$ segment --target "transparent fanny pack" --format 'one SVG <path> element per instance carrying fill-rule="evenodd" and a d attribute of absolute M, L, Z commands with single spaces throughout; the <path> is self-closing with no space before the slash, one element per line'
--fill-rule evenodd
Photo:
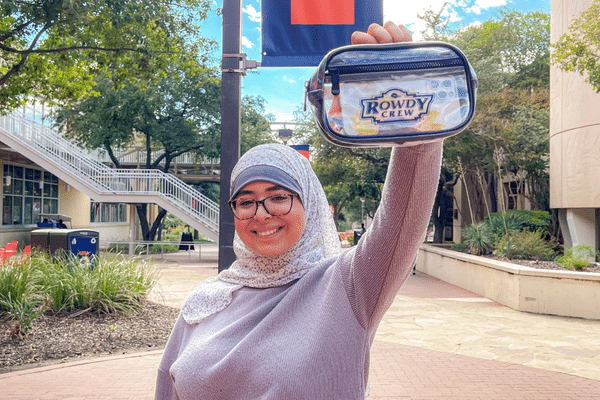
<path fill-rule="evenodd" d="M 461 51 L 450 44 L 438 42 L 400 43 L 381 45 L 357 45 L 338 48 L 327 54 L 307 84 L 306 93 L 319 127 L 327 139 L 336 144 L 350 146 L 377 146 L 437 140 L 459 133 L 469 124 L 475 109 L 477 80 L 474 71 Z"/>

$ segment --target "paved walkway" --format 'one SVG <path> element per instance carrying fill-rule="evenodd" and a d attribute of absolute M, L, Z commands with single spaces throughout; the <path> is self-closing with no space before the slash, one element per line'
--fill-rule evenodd
<path fill-rule="evenodd" d="M 371 382 L 371 400 L 396 399 L 400 400 L 437 399 L 600 399 L 600 322 L 530 314 L 518 312 L 418 272 L 409 278 L 381 323 L 372 351 Z M 0 375 L 0 400 L 9 399 L 152 399 L 156 370 L 161 354 L 160 350 L 132 354 L 98 358 L 26 370 Z M 154 300 L 175 306 L 179 306 L 187 293 L 201 280 L 216 274 L 216 253 L 203 249 L 203 258 L 210 261 L 198 261 L 198 253 L 165 256 L 170 259 L 162 264 L 162 279 L 152 295 Z"/>

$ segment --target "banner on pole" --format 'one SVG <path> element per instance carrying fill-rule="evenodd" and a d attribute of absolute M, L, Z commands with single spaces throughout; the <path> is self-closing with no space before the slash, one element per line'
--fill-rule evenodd
<path fill-rule="evenodd" d="M 327 52 L 334 48 L 349 44 L 352 32 L 357 30 L 366 31 L 371 23 L 383 23 L 382 0 L 262 0 L 262 66 L 316 66 Z"/>
<path fill-rule="evenodd" d="M 308 159 L 310 160 L 309 145 L 292 145 L 289 147 L 291 147 L 297 151 L 302 155 Z"/>

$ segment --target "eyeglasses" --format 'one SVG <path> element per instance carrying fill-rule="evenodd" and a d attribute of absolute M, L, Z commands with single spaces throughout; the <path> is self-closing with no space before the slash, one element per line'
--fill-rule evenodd
<path fill-rule="evenodd" d="M 291 210 L 293 205 L 293 198 L 298 195 L 294 194 L 279 194 L 277 195 L 271 196 L 259 201 L 245 198 L 229 200 L 229 204 L 235 217 L 241 220 L 245 220 L 253 218 L 256 214 L 258 209 L 258 205 L 261 204 L 267 213 L 273 216 L 279 216 L 288 214 Z"/>

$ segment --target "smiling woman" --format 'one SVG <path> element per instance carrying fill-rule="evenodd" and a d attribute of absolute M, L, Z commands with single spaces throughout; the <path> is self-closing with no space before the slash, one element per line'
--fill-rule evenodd
<path fill-rule="evenodd" d="M 354 248 L 343 251 L 325 193 L 308 160 L 290 147 L 274 144 L 255 146 L 241 157 L 232 173 L 230 205 L 235 216 L 236 233 L 233 245 L 237 260 L 216 277 L 206 280 L 191 293 L 184 304 L 159 366 L 156 399 L 363 399 L 368 391 L 369 353 L 378 324 L 400 287 L 411 271 L 429 219 L 439 175 L 442 145 L 438 142 L 393 149 L 380 207 L 369 230 Z"/>

